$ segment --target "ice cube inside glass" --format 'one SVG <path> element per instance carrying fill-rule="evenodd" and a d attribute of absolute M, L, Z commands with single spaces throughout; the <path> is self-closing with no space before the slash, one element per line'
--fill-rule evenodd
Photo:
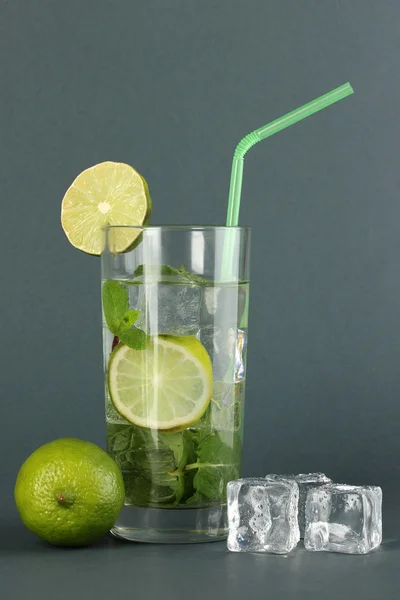
<path fill-rule="evenodd" d="M 300 538 L 297 518 L 298 500 L 298 487 L 295 481 L 277 481 L 272 479 L 258 478 L 248 478 L 229 482 L 227 488 L 229 534 L 227 543 L 229 551 L 238 552 L 253 552 L 283 554 L 289 553 L 297 544 Z"/>
<path fill-rule="evenodd" d="M 327 551 L 354 554 L 366 554 L 380 545 L 382 538 L 382 491 L 380 487 L 374 486 L 356 486 L 337 484 L 332 484 L 308 491 L 306 503 L 306 525 L 304 543 L 307 550 L 314 551 Z"/>

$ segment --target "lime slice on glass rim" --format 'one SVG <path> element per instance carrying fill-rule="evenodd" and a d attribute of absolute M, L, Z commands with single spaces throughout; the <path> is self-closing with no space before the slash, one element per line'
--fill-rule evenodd
<path fill-rule="evenodd" d="M 121 343 L 111 353 L 108 369 L 108 385 L 111 399 L 117 411 L 130 422 L 138 426 L 170 432 L 187 428 L 199 419 L 208 407 L 212 393 L 212 367 L 210 358 L 206 350 L 199 340 L 192 336 L 175 336 L 162 335 L 151 338 L 145 350 L 135 350 Z"/>
<path fill-rule="evenodd" d="M 77 176 L 65 194 L 62 202 L 61 217 L 62 227 L 68 239 L 73 246 L 89 254 L 100 255 L 103 248 L 102 228 L 107 225 L 121 225 L 121 229 L 113 229 L 109 243 L 110 247 L 114 253 L 124 252 L 132 246 L 141 233 L 141 229 L 131 229 L 127 226 L 135 226 L 146 225 L 149 221 L 151 214 L 151 200 L 147 184 L 143 177 L 132 167 L 124 163 L 107 161 L 96 165 L 87 169 Z"/>

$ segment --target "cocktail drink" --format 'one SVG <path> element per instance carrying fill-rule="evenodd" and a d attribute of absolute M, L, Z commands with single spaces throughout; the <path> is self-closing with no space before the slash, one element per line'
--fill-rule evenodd
<path fill-rule="evenodd" d="M 83 171 L 74 181 L 63 198 L 61 217 L 62 226 L 71 244 L 90 255 L 102 255 L 102 286 L 103 332 L 107 440 L 108 451 L 122 470 L 126 494 L 125 506 L 111 533 L 125 539 L 161 542 L 191 542 L 217 540 L 226 537 L 226 487 L 228 482 L 239 477 L 242 447 L 247 335 L 250 233 L 248 228 L 238 227 L 244 156 L 253 145 L 353 93 L 351 84 L 345 84 L 245 136 L 238 144 L 233 157 L 226 227 L 149 227 L 152 205 L 146 180 L 134 169 L 125 163 L 104 162 Z"/>
<path fill-rule="evenodd" d="M 140 227 L 140 239 L 133 249 L 120 253 L 113 252 L 114 227 L 105 229 L 105 242 L 102 264 L 103 327 L 107 438 L 108 451 L 120 467 L 124 478 L 126 494 L 125 506 L 112 532 L 117 536 L 135 540 L 177 542 L 214 540 L 226 537 L 226 484 L 239 476 L 242 450 L 246 361 L 250 232 L 245 228 L 235 228 L 235 248 L 228 281 L 222 269 L 223 251 L 226 245 L 227 227 Z"/>

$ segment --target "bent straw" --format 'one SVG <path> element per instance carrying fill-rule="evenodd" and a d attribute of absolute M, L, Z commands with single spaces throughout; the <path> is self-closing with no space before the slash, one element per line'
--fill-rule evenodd
<path fill-rule="evenodd" d="M 240 206 L 243 175 L 244 157 L 248 150 L 257 143 L 294 124 L 354 93 L 351 83 L 347 83 L 300 107 L 248 134 L 238 143 L 233 156 L 226 223 L 226 227 L 234 227 L 238 225 Z M 232 276 L 232 267 L 233 253 L 235 246 L 235 230 L 227 232 L 223 249 L 221 277 L 225 281 L 229 281 Z"/>
<path fill-rule="evenodd" d="M 257 143 L 325 108 L 330 105 L 354 93 L 351 83 L 347 83 L 306 104 L 252 132 L 245 136 L 238 144 L 234 153 L 231 175 L 227 215 L 226 226 L 237 226 L 238 222 L 240 206 L 243 173 L 244 157 L 248 150 Z"/>

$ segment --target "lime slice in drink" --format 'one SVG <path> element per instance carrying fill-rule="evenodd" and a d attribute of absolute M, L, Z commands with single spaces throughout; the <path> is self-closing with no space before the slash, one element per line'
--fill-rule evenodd
<path fill-rule="evenodd" d="M 84 170 L 74 181 L 65 194 L 62 202 L 61 221 L 64 232 L 72 245 L 85 252 L 94 255 L 101 255 L 103 243 L 101 229 L 104 225 L 139 226 L 148 223 L 151 213 L 151 201 L 146 181 L 137 171 L 127 164 L 107 161 Z M 111 248 L 115 253 L 122 252 L 131 247 L 142 231 L 138 229 L 121 228 L 112 232 Z"/>
<path fill-rule="evenodd" d="M 212 365 L 207 351 L 197 338 L 190 336 L 175 336 L 161 335 L 151 339 L 145 350 L 136 350 L 120 343 L 111 354 L 108 371 L 108 382 L 111 399 L 118 412 L 132 423 L 142 427 L 164 430 L 176 430 L 186 428 L 198 420 L 208 407 L 212 392 Z"/>

